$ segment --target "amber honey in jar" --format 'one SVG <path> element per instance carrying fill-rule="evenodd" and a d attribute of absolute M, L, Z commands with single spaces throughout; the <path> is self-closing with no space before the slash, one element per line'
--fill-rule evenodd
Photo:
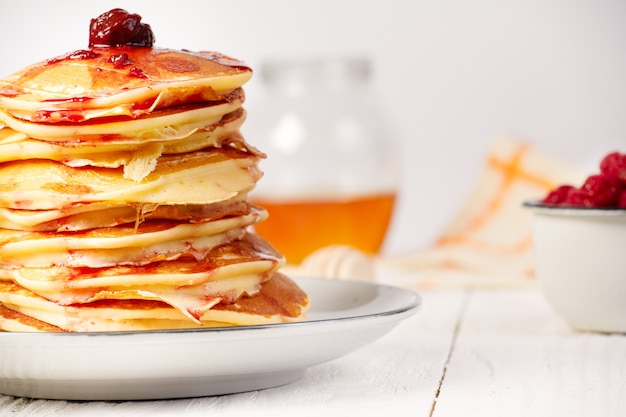
<path fill-rule="evenodd" d="M 370 254 L 377 254 L 384 241 L 394 207 L 395 194 L 390 193 L 386 194 L 332 198 L 286 199 L 277 200 L 258 198 L 255 202 L 268 210 L 271 218 L 255 226 L 258 233 L 266 238 L 292 262 L 299 262 L 315 249 L 336 244 L 349 245 Z"/>
<path fill-rule="evenodd" d="M 370 85 L 370 62 L 365 59 L 312 59 L 267 62 L 260 67 L 261 91 L 249 107 L 246 136 L 268 157 L 260 163 L 264 176 L 250 196 L 250 201 L 268 210 L 270 218 L 255 226 L 256 232 L 264 237 L 286 256 L 289 263 L 297 263 L 315 250 L 334 244 L 349 245 L 370 254 L 379 254 L 393 215 L 398 176 L 398 164 L 396 143 Z"/>

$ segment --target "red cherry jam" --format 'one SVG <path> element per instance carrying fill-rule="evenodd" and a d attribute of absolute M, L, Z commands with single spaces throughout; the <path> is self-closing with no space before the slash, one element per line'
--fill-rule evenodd
<path fill-rule="evenodd" d="M 47 61 L 47 64 L 51 65 L 64 60 L 83 60 L 94 59 L 101 55 L 91 50 L 77 50 L 58 57 L 53 58 Z"/>
<path fill-rule="evenodd" d="M 114 67 L 114 68 L 119 69 L 123 68 L 129 65 L 132 65 L 132 61 L 129 58 L 127 53 L 122 53 L 118 54 L 112 55 L 108 58 L 107 62 L 112 63 Z"/>
<path fill-rule="evenodd" d="M 601 208 L 626 208 L 626 155 L 618 152 L 613 152 L 603 157 L 599 167 L 601 172 L 588 176 L 580 188 L 569 185 L 562 185 L 549 192 L 542 201 L 542 203 L 548 205 L 578 207 Z"/>
<path fill-rule="evenodd" d="M 102 14 L 96 18 L 91 20 L 89 38 L 89 47 L 113 47 L 126 46 L 151 47 L 154 43 L 154 35 L 149 25 L 141 22 L 141 16 L 129 13 L 125 10 L 120 8 L 116 8 Z"/>

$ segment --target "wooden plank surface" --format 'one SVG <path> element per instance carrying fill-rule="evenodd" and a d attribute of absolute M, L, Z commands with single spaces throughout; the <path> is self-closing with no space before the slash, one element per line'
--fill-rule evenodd
<path fill-rule="evenodd" d="M 574 332 L 554 314 L 539 291 L 499 291 L 470 293 L 433 416 L 626 416 L 626 337 L 622 335 L 605 335 Z"/>

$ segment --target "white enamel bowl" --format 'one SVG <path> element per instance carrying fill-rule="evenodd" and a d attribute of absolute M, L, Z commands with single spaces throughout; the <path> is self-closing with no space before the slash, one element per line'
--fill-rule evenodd
<path fill-rule="evenodd" d="M 537 279 L 554 311 L 576 330 L 610 333 L 626 333 L 626 209 L 604 209 L 549 207 L 536 203 L 526 203 L 525 206 L 533 211 L 533 233 Z"/>

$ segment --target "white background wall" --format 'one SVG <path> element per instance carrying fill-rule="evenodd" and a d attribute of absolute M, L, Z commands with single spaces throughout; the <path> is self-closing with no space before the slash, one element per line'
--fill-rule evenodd
<path fill-rule="evenodd" d="M 372 57 L 375 69 L 375 85 L 403 144 L 405 176 L 394 226 L 386 246 L 387 253 L 410 251 L 428 245 L 468 195 L 482 168 L 485 154 L 493 140 L 510 134 L 529 141 L 542 151 L 591 170 L 602 155 L 616 148 L 626 152 L 626 2 L 619 0 L 297 0 L 244 0 L 232 1 L 190 0 L 44 1 L 22 0 L 0 3 L 0 78 L 31 63 L 87 46 L 89 19 L 117 6 L 139 14 L 154 28 L 157 46 L 198 50 L 217 50 L 246 61 L 254 69 L 265 57 L 361 55 Z M 254 97 L 258 81 L 252 80 L 247 87 L 248 97 Z M 245 131 L 248 140 L 254 144 L 253 132 Z"/>

